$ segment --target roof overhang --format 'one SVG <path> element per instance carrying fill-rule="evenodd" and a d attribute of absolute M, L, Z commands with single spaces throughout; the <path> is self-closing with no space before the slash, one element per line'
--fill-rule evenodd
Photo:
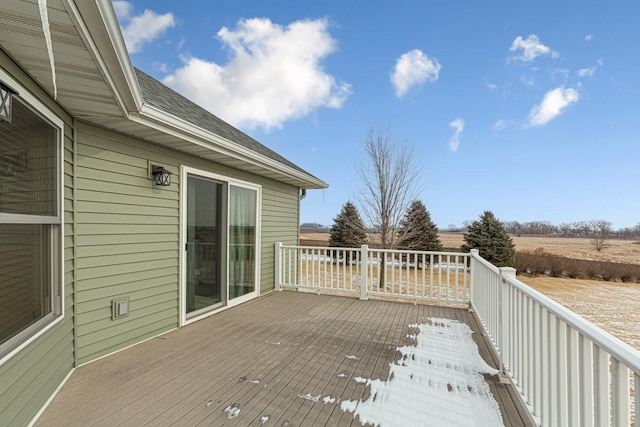
<path fill-rule="evenodd" d="M 47 0 L 48 14 L 52 43 L 52 53 L 47 48 L 38 3 L 33 1 L 20 0 L 0 3 L 0 47 L 48 93 L 54 97 L 54 80 L 48 56 L 53 53 L 58 103 L 75 118 L 173 149 L 305 189 L 316 189 L 329 187 L 325 182 L 305 172 L 281 163 L 162 111 L 145 103 L 112 5 L 110 0 Z"/>

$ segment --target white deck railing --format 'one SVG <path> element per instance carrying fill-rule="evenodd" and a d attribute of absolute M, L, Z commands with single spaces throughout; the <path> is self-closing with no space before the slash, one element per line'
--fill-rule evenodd
<path fill-rule="evenodd" d="M 537 423 L 544 426 L 633 426 L 635 408 L 640 407 L 640 352 L 516 279 L 513 268 L 497 268 L 480 257 L 477 251 L 472 250 L 471 269 L 472 278 L 471 305 L 475 311 L 501 360 L 504 372 L 514 385 Z"/>
<path fill-rule="evenodd" d="M 469 269 L 469 254 L 440 252 L 429 252 L 371 249 L 365 245 L 360 248 L 340 248 L 285 246 L 276 243 L 276 266 L 277 288 L 293 288 L 314 290 L 318 292 L 335 292 L 356 294 L 362 299 L 367 299 L 371 296 L 401 298 L 416 301 L 426 301 L 468 305 L 470 280 Z"/>
<path fill-rule="evenodd" d="M 635 410 L 640 407 L 640 352 L 516 279 L 513 268 L 497 268 L 479 256 L 477 249 L 470 254 L 439 252 L 421 252 L 369 249 L 366 245 L 359 248 L 340 248 L 285 246 L 276 242 L 276 288 L 310 289 L 320 293 L 350 293 L 367 300 L 370 295 L 453 304 L 466 304 L 476 313 L 499 358 L 502 372 L 515 386 L 534 423 L 544 426 L 580 426 L 589 427 L 634 425 Z"/>

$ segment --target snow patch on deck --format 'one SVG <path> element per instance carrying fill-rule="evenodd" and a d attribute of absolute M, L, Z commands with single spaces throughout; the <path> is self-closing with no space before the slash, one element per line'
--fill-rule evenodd
<path fill-rule="evenodd" d="M 472 331 L 466 324 L 449 319 L 431 318 L 425 324 L 409 325 L 420 332 L 415 335 L 416 345 L 399 347 L 402 357 L 399 361 L 390 364 L 389 380 L 354 378 L 357 382 L 365 382 L 370 388 L 370 397 L 365 401 L 346 400 L 341 402 L 341 409 L 359 416 L 361 423 L 382 426 L 503 426 L 499 407 L 483 377 L 483 373 L 494 375 L 499 372 L 492 368 L 482 359 L 472 338 Z"/>

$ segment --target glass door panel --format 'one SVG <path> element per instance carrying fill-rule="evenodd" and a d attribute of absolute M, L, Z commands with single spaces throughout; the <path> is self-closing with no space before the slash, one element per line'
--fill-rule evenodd
<path fill-rule="evenodd" d="M 236 298 L 255 291 L 256 282 L 256 226 L 257 192 L 254 190 L 230 185 L 229 190 L 229 252 L 228 256 L 229 262 L 229 299 Z"/>
<path fill-rule="evenodd" d="M 215 306 L 221 306 L 225 303 L 221 257 L 224 252 L 222 218 L 222 198 L 223 188 L 222 184 L 209 180 L 188 175 L 187 182 L 186 266 L 186 312 L 191 313 L 205 310 Z"/>

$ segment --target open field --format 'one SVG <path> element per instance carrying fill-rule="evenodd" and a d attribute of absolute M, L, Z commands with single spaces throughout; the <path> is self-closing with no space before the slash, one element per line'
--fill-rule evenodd
<path fill-rule="evenodd" d="M 605 249 L 600 252 L 595 251 L 589 238 L 575 238 L 548 236 L 522 236 L 513 238 L 517 251 L 533 251 L 542 247 L 546 253 L 582 259 L 630 263 L 636 264 L 640 262 L 640 241 L 634 240 L 611 239 L 607 241 Z M 440 232 L 439 236 L 444 248 L 459 248 L 463 242 L 463 233 Z M 330 233 L 301 232 L 301 239 L 307 239 L 328 242 Z"/>
<path fill-rule="evenodd" d="M 542 276 L 536 277 L 518 276 L 519 280 L 558 302 L 640 351 L 640 284 L 633 283 L 605 282 L 601 281 L 546 277 Z"/>

